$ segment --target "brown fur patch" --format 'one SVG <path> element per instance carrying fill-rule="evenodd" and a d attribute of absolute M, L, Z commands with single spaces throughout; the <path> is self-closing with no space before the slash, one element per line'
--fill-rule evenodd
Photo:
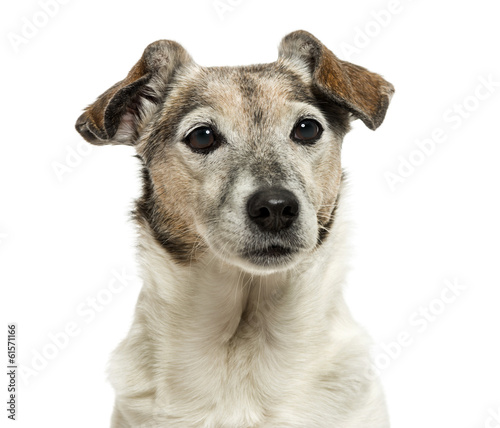
<path fill-rule="evenodd" d="M 358 117 L 372 130 L 378 128 L 383 121 L 395 87 L 379 75 L 364 68 L 339 59 L 313 35 L 305 31 L 296 31 L 285 37 L 280 46 L 280 56 L 300 58 L 308 64 L 313 75 L 313 79 L 318 88 L 340 105 L 344 107 Z"/>
<path fill-rule="evenodd" d="M 182 216 L 177 213 L 168 212 L 165 208 L 175 206 L 175 201 L 170 201 L 164 196 L 155 191 L 153 181 L 148 168 L 144 166 L 142 170 L 143 188 L 143 194 L 136 202 L 136 207 L 134 213 L 134 217 L 139 224 L 147 224 L 152 231 L 155 239 L 169 254 L 175 262 L 185 265 L 196 259 L 196 251 L 202 252 L 205 248 L 203 241 L 196 232 L 191 229 L 189 222 L 182 221 Z"/>
<path fill-rule="evenodd" d="M 171 72 L 182 63 L 188 63 L 192 60 L 185 50 L 176 42 L 165 40 L 159 40 L 149 45 L 144 51 L 142 56 L 129 72 L 126 78 L 114 85 L 98 97 L 96 101 L 87 107 L 84 112 L 78 119 L 75 126 L 78 132 L 89 142 L 95 144 L 104 144 L 113 143 L 112 139 L 116 134 L 122 118 L 128 109 L 134 108 L 139 96 L 149 97 L 149 93 L 141 93 L 147 83 L 162 69 L 164 74 L 168 68 Z M 131 140 L 129 144 L 134 144 Z"/>

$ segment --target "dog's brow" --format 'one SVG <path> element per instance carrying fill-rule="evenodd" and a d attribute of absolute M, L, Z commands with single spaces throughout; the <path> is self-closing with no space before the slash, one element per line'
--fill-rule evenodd
<path fill-rule="evenodd" d="M 294 120 L 305 118 L 312 118 L 317 120 L 325 126 L 328 122 L 322 112 L 317 108 L 313 105 L 308 104 L 300 102 L 297 102 L 295 108 L 295 115 Z"/>
<path fill-rule="evenodd" d="M 186 115 L 180 123 L 177 129 L 177 139 L 184 138 L 192 129 L 198 125 L 213 125 L 214 108 L 208 106 L 195 109 Z"/>

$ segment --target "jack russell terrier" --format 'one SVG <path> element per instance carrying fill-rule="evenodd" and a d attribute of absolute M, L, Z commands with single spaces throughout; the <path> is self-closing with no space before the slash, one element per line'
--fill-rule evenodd
<path fill-rule="evenodd" d="M 373 131 L 383 122 L 394 88 L 378 74 L 339 59 L 316 38 L 303 30 L 287 35 L 280 44 L 277 62 L 239 67 L 200 67 L 177 42 L 162 40 L 150 44 L 126 77 L 102 94 L 77 120 L 76 129 L 92 145 L 121 144 L 134 146 L 142 165 L 143 194 L 137 201 L 134 216 L 138 225 L 140 262 L 144 285 L 138 300 L 134 321 L 127 338 L 118 346 L 111 360 L 110 379 L 117 393 L 111 427 L 228 428 L 387 428 L 389 424 L 384 398 L 378 380 L 366 374 L 370 372 L 369 339 L 353 319 L 345 303 L 342 290 L 346 269 L 345 225 L 342 198 L 345 192 L 340 156 L 342 141 L 353 119 L 360 119 Z"/>

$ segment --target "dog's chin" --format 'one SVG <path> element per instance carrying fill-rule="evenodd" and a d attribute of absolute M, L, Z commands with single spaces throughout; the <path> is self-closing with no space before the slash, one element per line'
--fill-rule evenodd
<path fill-rule="evenodd" d="M 267 275 L 280 272 L 284 272 L 293 268 L 307 257 L 314 248 L 315 240 L 313 236 L 308 240 L 291 237 L 284 239 L 255 238 L 246 240 L 247 242 L 240 242 L 232 240 L 222 240 L 220 234 L 214 234 L 218 239 L 206 241 L 211 253 L 224 263 L 230 265 L 234 266 L 252 275 Z"/>

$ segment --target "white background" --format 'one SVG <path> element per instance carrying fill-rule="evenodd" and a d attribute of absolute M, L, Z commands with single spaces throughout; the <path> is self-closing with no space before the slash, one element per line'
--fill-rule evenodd
<path fill-rule="evenodd" d="M 397 88 L 384 125 L 374 133 L 357 121 L 344 143 L 343 164 L 350 173 L 354 251 L 347 295 L 354 315 L 371 333 L 394 428 L 448 427 L 459 428 L 500 427 L 491 416 L 500 412 L 500 214 L 499 195 L 500 31 L 498 2 L 482 0 L 471 2 L 418 0 L 382 1 L 306 1 L 222 0 L 218 5 L 236 5 L 217 11 L 212 0 L 186 1 L 68 0 L 48 17 L 37 0 L 3 2 L 1 15 L 1 59 L 0 254 L 2 365 L 6 366 L 7 323 L 17 322 L 19 362 L 31 370 L 19 378 L 18 423 L 8 422 L 6 410 L 1 411 L 0 425 L 24 427 L 108 427 L 114 394 L 106 379 L 105 370 L 109 354 L 128 331 L 141 281 L 129 278 L 136 272 L 133 227 L 128 214 L 139 191 L 138 165 L 130 147 L 89 147 L 72 128 L 82 109 L 115 82 L 122 79 L 150 42 L 163 38 L 178 40 L 201 65 L 236 65 L 275 61 L 279 40 L 291 30 L 308 29 L 340 57 L 382 74 Z M 429 139 L 438 127 L 445 139 L 426 156 L 415 141 Z M 402 162 L 418 163 L 391 189 L 387 173 L 397 174 Z M 1 376 L 2 409 L 6 408 L 8 376 Z M 451 282 L 465 288 L 456 295 L 444 290 Z M 102 300 L 93 310 L 87 299 L 97 297 Z M 130 279 L 113 282 L 116 270 Z M 65 339 L 61 331 L 75 328 L 73 337 Z M 403 333 L 404 346 L 395 344 Z M 466 117 L 456 119 L 461 107 Z M 496 81 L 488 88 L 483 80 Z M 429 321 L 421 311 L 427 307 Z"/>

